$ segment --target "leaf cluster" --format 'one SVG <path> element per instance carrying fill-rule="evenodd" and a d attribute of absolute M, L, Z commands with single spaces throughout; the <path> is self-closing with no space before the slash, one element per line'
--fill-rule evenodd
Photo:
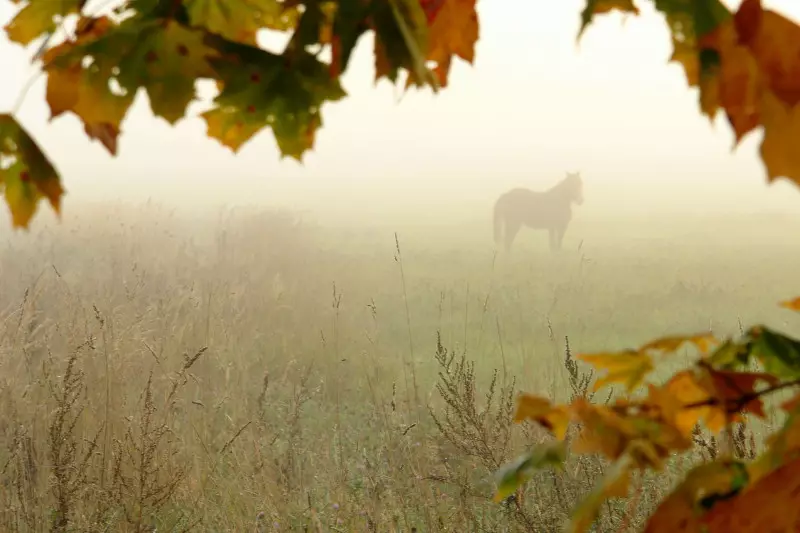
<path fill-rule="evenodd" d="M 609 405 L 595 405 L 580 397 L 565 405 L 554 404 L 546 398 L 525 394 L 519 396 L 514 421 L 532 421 L 551 431 L 556 440 L 532 450 L 498 471 L 498 487 L 495 498 L 499 502 L 515 492 L 538 468 L 562 464 L 569 452 L 600 454 L 614 461 L 602 481 L 574 511 L 568 531 L 581 532 L 589 530 L 606 498 L 627 497 L 632 477 L 637 471 L 662 470 L 667 459 L 691 449 L 695 443 L 693 436 L 702 425 L 716 435 L 726 430 L 729 438 L 734 424 L 745 422 L 747 416 L 765 418 L 764 396 L 783 390 L 797 390 L 796 395 L 779 407 L 786 414 L 784 425 L 767 439 L 765 451 L 750 461 L 735 459 L 731 453 L 722 454 L 690 471 L 680 485 L 662 502 L 648 522 L 645 532 L 690 531 L 714 533 L 729 532 L 795 531 L 796 517 L 793 492 L 800 483 L 800 341 L 763 326 L 754 326 L 737 338 L 719 340 L 709 333 L 658 339 L 640 347 L 616 353 L 581 354 L 577 357 L 605 374 L 595 384 L 595 390 L 610 384 L 623 384 L 628 394 Z M 653 379 L 657 364 L 671 359 L 671 355 L 688 343 L 698 354 L 695 361 L 660 384 Z M 800 310 L 800 298 L 781 304 L 789 309 Z M 567 439 L 568 427 L 575 425 L 577 438 Z M 763 371 L 750 370 L 757 364 Z"/>
<path fill-rule="evenodd" d="M 446 87 L 454 56 L 472 63 L 479 29 L 474 0 L 126 0 L 105 14 L 88 14 L 85 0 L 29 0 L 5 27 L 9 39 L 24 46 L 37 42 L 43 70 L 47 77 L 46 99 L 53 119 L 65 113 L 79 117 L 89 138 L 99 141 L 111 155 L 116 155 L 124 121 L 137 93 L 145 92 L 153 113 L 173 125 L 186 115 L 189 104 L 197 98 L 196 81 L 213 79 L 219 89 L 212 108 L 202 114 L 209 135 L 235 152 L 263 129 L 271 129 L 281 154 L 302 161 L 303 154 L 313 147 L 325 104 L 345 98 L 341 82 L 357 42 L 368 33 L 374 38 L 375 81 L 385 78 L 396 84 L 404 76 L 406 87 Z M 47 198 L 58 213 L 62 191 L 57 171 L 11 114 L 0 114 L 0 189 L 4 188 L 15 227 L 27 227 L 41 197 Z M 258 41 L 262 29 L 286 34 L 286 45 L 281 53 L 267 51 Z M 68 19 L 77 20 L 75 31 L 58 43 L 55 36 Z"/>

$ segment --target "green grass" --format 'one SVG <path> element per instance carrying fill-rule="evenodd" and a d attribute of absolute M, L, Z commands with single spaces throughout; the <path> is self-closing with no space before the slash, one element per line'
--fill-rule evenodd
<path fill-rule="evenodd" d="M 203 219 L 177 216 L 155 206 L 69 212 L 64 223 L 9 236 L 0 263 L 0 530 L 17 531 L 204 531 L 552 531 L 603 471 L 600 458 L 573 459 L 564 474 L 541 473 L 518 504 L 493 505 L 491 472 L 530 443 L 547 438 L 541 430 L 508 424 L 508 401 L 517 389 L 566 399 L 575 392 L 565 365 L 566 337 L 572 353 L 629 347 L 661 335 L 709 330 L 721 335 L 735 334 L 742 324 L 761 322 L 798 335 L 800 321 L 775 303 L 798 292 L 796 238 L 800 221 L 758 217 L 627 220 L 579 220 L 569 229 L 562 254 L 548 254 L 544 235 L 523 231 L 511 257 L 494 256 L 488 220 L 432 227 L 325 228 L 296 223 L 289 215 L 243 210 Z M 679 473 L 698 457 L 673 461 L 663 477 L 649 476 L 637 486 L 633 500 L 608 504 L 596 531 L 616 531 L 638 527 Z M 436 384 L 452 392 L 451 428 L 437 429 L 430 411 L 444 421 L 445 406 Z M 438 332 L 443 349 L 455 356 L 448 375 L 436 360 Z M 474 375 L 455 369 L 462 356 L 474 363 Z M 481 414 L 489 390 L 495 391 L 487 414 Z M 71 359 L 74 371 L 69 381 L 63 376 Z"/>

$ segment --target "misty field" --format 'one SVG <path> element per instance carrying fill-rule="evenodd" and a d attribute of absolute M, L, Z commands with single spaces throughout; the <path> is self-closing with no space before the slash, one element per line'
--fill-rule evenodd
<path fill-rule="evenodd" d="M 603 474 L 601 458 L 572 457 L 564 472 L 541 471 L 519 499 L 493 504 L 493 472 L 530 444 L 549 438 L 543 430 L 510 423 L 516 390 L 549 394 L 562 400 L 592 391 L 592 374 L 570 354 L 631 347 L 661 335 L 711 330 L 720 336 L 758 321 L 798 335 L 800 319 L 775 304 L 800 293 L 800 220 L 765 215 L 579 220 L 568 230 L 563 253 L 549 254 L 544 234 L 523 230 L 510 258 L 494 254 L 489 219 L 452 224 L 354 227 L 303 222 L 286 213 L 241 209 L 191 217 L 149 205 L 68 211 L 62 224 L 48 223 L 28 233 L 6 234 L 0 254 L 0 531 L 312 531 L 317 532 L 556 531 L 574 505 Z M 595 531 L 634 531 L 690 463 L 715 452 L 715 442 L 700 434 L 697 454 L 673 460 L 666 471 L 637 481 L 629 499 L 607 504 Z M 737 454 L 751 454 L 763 429 L 755 426 L 736 434 Z M 601 388 L 592 401 L 606 402 L 610 391 Z"/>

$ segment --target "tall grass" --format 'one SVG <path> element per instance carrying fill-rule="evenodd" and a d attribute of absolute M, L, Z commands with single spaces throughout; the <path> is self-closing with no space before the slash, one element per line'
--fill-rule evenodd
<path fill-rule="evenodd" d="M 778 239 L 765 243 L 763 253 L 780 260 L 768 262 L 744 255 L 734 239 L 649 244 L 609 239 L 601 225 L 576 229 L 575 242 L 598 242 L 554 256 L 532 249 L 524 239 L 512 258 L 497 258 L 482 241 L 464 242 L 463 233 L 373 235 L 324 230 L 280 212 L 224 211 L 217 217 L 192 218 L 152 205 L 70 213 L 70 221 L 11 236 L 0 254 L 0 530 L 16 532 L 117 531 L 555 531 L 603 472 L 606 463 L 598 457 L 571 458 L 564 473 L 542 472 L 522 492 L 500 504 L 491 503 L 494 470 L 526 447 L 550 437 L 535 427 L 510 423 L 514 398 L 520 390 L 549 394 L 561 400 L 592 395 L 593 377 L 572 352 L 633 345 L 663 333 L 712 328 L 719 333 L 736 333 L 740 319 L 792 327 L 772 302 L 786 293 L 763 294 L 757 280 L 765 279 L 790 292 L 800 254 Z M 629 500 L 608 502 L 596 531 L 635 531 L 682 471 L 715 453 L 716 442 L 699 433 L 696 456 L 671 462 L 666 472 L 645 476 L 636 483 Z M 752 454 L 760 439 L 746 432 L 736 436 L 741 455 Z M 605 390 L 591 401 L 607 401 Z"/>

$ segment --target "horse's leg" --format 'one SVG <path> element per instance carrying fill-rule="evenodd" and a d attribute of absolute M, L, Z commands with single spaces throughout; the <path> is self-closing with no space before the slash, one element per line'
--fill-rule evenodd
<path fill-rule="evenodd" d="M 558 230 L 555 228 L 550 228 L 548 229 L 549 241 L 549 245 L 551 252 L 556 250 L 557 248 L 557 236 Z"/>
<path fill-rule="evenodd" d="M 557 228 L 555 234 L 555 249 L 557 250 L 561 250 L 564 236 L 566 228 L 562 227 L 563 228 Z"/>
<path fill-rule="evenodd" d="M 505 252 L 510 253 L 511 246 L 514 240 L 522 225 L 520 221 L 511 219 L 507 219 L 505 227 Z"/>

